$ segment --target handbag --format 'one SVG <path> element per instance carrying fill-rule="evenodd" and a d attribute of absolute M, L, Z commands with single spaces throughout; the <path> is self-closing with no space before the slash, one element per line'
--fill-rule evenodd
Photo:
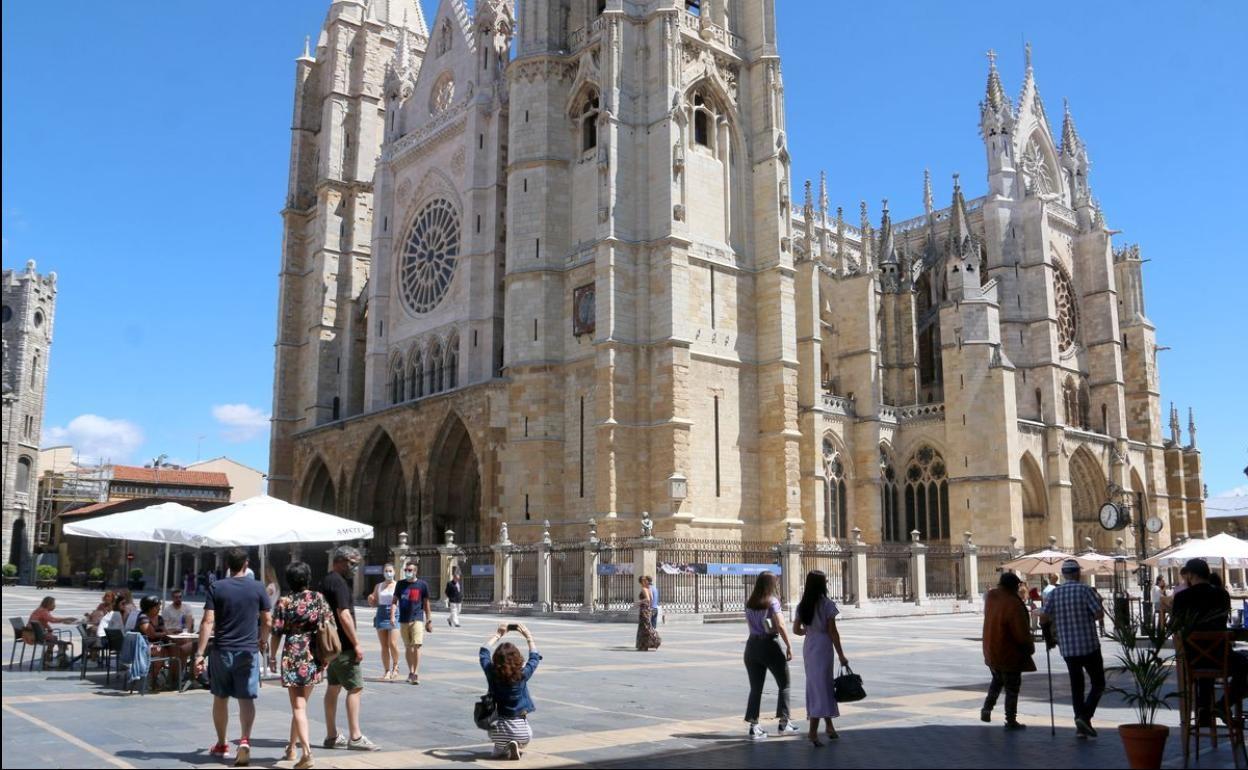
<path fill-rule="evenodd" d="M 476 724 L 480 729 L 489 731 L 496 724 L 499 719 L 496 702 L 491 693 L 487 692 L 486 694 L 482 695 L 474 706 L 473 717 Z"/>
<path fill-rule="evenodd" d="M 853 673 L 849 666 L 843 666 L 841 674 L 834 679 L 834 688 L 835 698 L 838 703 L 846 703 L 859 701 L 868 697 L 863 686 L 862 677 Z"/>
<path fill-rule="evenodd" d="M 338 626 L 332 614 L 327 614 L 321 619 L 316 630 L 314 656 L 322 667 L 328 667 L 342 652 L 341 640 L 338 633 Z"/>

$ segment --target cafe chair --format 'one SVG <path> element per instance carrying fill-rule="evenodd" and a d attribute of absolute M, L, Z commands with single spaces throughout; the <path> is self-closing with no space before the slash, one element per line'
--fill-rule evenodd
<path fill-rule="evenodd" d="M 1217 747 L 1219 718 L 1227 727 L 1227 736 L 1233 748 L 1242 745 L 1242 704 L 1232 699 L 1230 663 L 1232 636 L 1229 632 L 1215 631 L 1189 632 L 1181 638 L 1179 648 L 1179 664 L 1182 670 L 1181 681 L 1183 703 L 1181 728 L 1185 766 L 1190 754 L 1191 741 L 1195 739 L 1196 757 L 1199 762 L 1201 737 L 1210 737 L 1213 748 Z M 1221 715 L 1214 709 L 1219 703 L 1221 708 Z M 1200 698 L 1202 690 L 1206 697 Z M 1202 719 L 1202 712 L 1208 718 Z"/>
<path fill-rule="evenodd" d="M 14 635 L 14 641 L 10 659 L 10 670 L 13 670 L 13 660 L 16 653 L 19 642 L 22 646 L 22 654 L 18 661 L 18 670 L 25 660 L 25 656 L 27 648 L 32 648 L 32 662 L 37 653 L 39 644 L 34 639 L 33 634 L 29 637 L 33 640 L 27 642 L 26 625 L 20 617 L 11 617 L 10 620 Z"/>
<path fill-rule="evenodd" d="M 87 665 L 90 658 L 94 657 L 97 667 L 107 666 L 107 662 L 111 649 L 108 645 L 106 638 L 97 636 L 91 632 L 86 623 L 79 623 L 77 627 L 81 638 L 82 650 L 79 659 L 81 664 L 80 679 L 85 679 Z"/>
<path fill-rule="evenodd" d="M 69 630 L 57 630 L 50 634 L 45 630 L 41 623 L 32 623 L 29 627 L 34 636 L 35 644 L 42 646 L 41 667 L 47 671 L 55 656 L 67 661 L 73 657 L 74 645 Z M 33 671 L 34 657 L 32 657 L 29 669 Z"/>

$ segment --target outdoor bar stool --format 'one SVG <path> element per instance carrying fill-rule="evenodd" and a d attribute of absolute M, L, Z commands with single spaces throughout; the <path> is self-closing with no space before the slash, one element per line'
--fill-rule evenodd
<path fill-rule="evenodd" d="M 1190 754 L 1190 740 L 1194 735 L 1198 762 L 1200 757 L 1200 739 L 1205 735 L 1211 738 L 1212 746 L 1216 749 L 1219 715 L 1214 712 L 1214 705 L 1221 701 L 1222 712 L 1221 716 L 1227 725 L 1228 738 L 1234 748 L 1240 746 L 1243 740 L 1241 725 L 1242 707 L 1237 701 L 1232 705 L 1231 690 L 1230 657 L 1232 646 L 1232 634 L 1221 631 L 1189 632 L 1182 637 L 1180 647 L 1181 686 L 1184 703 L 1182 711 L 1182 726 L 1185 764 Z M 1208 682 L 1209 697 L 1206 703 L 1198 699 L 1202 682 Z M 1203 707 L 1212 725 L 1206 729 L 1202 724 L 1201 713 Z M 1216 693 L 1220 686 L 1221 694 Z"/>
<path fill-rule="evenodd" d="M 32 658 L 38 655 L 39 641 L 26 641 L 26 625 L 20 617 L 11 617 L 10 620 L 14 635 L 14 641 L 10 659 L 10 670 L 13 670 L 13 658 L 16 653 L 18 644 L 22 644 L 22 656 L 18 660 L 18 669 L 24 662 L 27 648 L 32 648 Z"/>

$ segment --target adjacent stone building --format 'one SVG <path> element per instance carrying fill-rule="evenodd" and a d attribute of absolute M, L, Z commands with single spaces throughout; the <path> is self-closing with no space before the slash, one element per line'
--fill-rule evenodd
<path fill-rule="evenodd" d="M 57 289 L 55 271 L 43 276 L 36 273 L 35 261 L 26 262 L 24 270 L 3 270 L 3 293 L 3 489 L 0 528 L 6 562 L 16 565 L 24 578 L 30 578 L 34 521 L 38 506 L 39 445 L 45 406 L 46 383 L 53 330 Z"/>
<path fill-rule="evenodd" d="M 300 57 L 280 313 L 270 486 L 272 494 L 374 523 L 378 559 L 407 530 L 415 543 L 437 543 L 450 528 L 461 542 L 492 541 L 504 521 L 513 540 L 534 540 L 547 520 L 556 536 L 582 534 L 591 517 L 603 533 L 635 534 L 646 511 L 660 536 L 774 540 L 791 524 L 807 542 L 842 541 L 858 528 L 866 541 L 958 541 L 970 530 L 984 544 L 1114 543 L 1095 517 L 1108 498 L 1161 520 L 1158 542 L 1204 530 L 1194 424 L 1190 444 L 1162 436 L 1155 331 L 1145 313 L 1138 247 L 1117 246 L 1090 189 L 1088 152 L 1067 110 L 1056 141 L 1028 62 L 1020 97 L 1008 99 L 993 62 L 980 113 L 988 169 L 986 194 L 968 200 L 955 177 L 948 207 L 937 208 L 927 179 L 923 214 L 895 223 L 886 203 L 876 226 L 862 203 L 857 227 L 829 211 L 826 182 L 794 203 L 774 1 L 478 0 L 472 16 L 460 0 L 442 0 L 430 27 L 411 9 L 400 22 L 391 2 L 333 2 L 316 51 Z"/>

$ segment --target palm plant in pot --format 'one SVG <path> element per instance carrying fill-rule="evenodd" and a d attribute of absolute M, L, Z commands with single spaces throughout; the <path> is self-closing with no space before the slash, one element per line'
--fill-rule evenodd
<path fill-rule="evenodd" d="M 1115 623 L 1115 629 L 1111 637 L 1120 647 L 1117 654 L 1118 668 L 1126 680 L 1125 686 L 1111 686 L 1106 688 L 1121 695 L 1128 705 L 1136 712 L 1137 722 L 1118 726 L 1130 768 L 1160 768 L 1170 728 L 1156 723 L 1156 713 L 1163 707 L 1170 708 L 1167 699 L 1175 697 L 1176 693 L 1161 694 L 1168 677 L 1173 656 L 1163 655 L 1163 646 L 1171 631 L 1162 625 L 1150 625 L 1137 632 L 1132 623 Z"/>

